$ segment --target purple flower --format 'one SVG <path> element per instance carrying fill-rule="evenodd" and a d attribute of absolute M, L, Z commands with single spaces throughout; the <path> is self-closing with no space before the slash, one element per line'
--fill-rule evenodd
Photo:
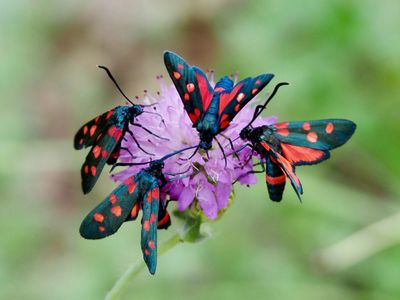
<path fill-rule="evenodd" d="M 214 219 L 218 216 L 218 212 L 226 208 L 229 202 L 229 198 L 232 193 L 233 184 L 238 178 L 240 184 L 256 184 L 256 177 L 252 174 L 246 174 L 254 168 L 251 160 L 244 166 L 252 152 L 247 146 L 236 155 L 231 155 L 233 151 L 228 140 L 219 134 L 217 138 L 225 150 L 227 163 L 225 168 L 225 162 L 222 151 L 214 141 L 213 148 L 208 151 L 208 156 L 200 151 L 188 160 L 194 151 L 190 150 L 172 157 L 165 161 L 164 173 L 169 180 L 183 175 L 168 175 L 178 173 L 191 174 L 190 176 L 172 181 L 162 188 L 163 196 L 177 201 L 177 208 L 182 211 L 186 209 L 196 201 L 203 212 L 210 219 Z M 144 113 L 136 118 L 136 122 L 140 124 L 152 132 L 168 140 L 160 139 L 138 127 L 130 125 L 130 128 L 141 147 L 146 151 L 155 155 L 149 155 L 140 150 L 130 135 L 126 135 L 121 147 L 128 149 L 130 153 L 121 150 L 120 162 L 145 162 L 159 158 L 174 151 L 190 146 L 198 145 L 199 141 L 198 133 L 192 124 L 184 108 L 179 95 L 174 86 L 166 84 L 162 76 L 158 77 L 161 88 L 156 97 L 145 91 L 144 104 L 158 103 L 144 109 L 155 114 Z M 235 150 L 243 148 L 244 143 L 239 137 L 240 130 L 248 124 L 255 111 L 248 105 L 242 109 L 223 133 L 223 135 L 232 139 Z M 112 176 L 115 180 L 122 181 L 143 169 L 144 165 L 130 167 Z M 252 124 L 255 126 L 272 124 L 276 122 L 276 116 L 267 118 L 259 118 Z M 256 103 L 256 98 L 251 101 Z"/>

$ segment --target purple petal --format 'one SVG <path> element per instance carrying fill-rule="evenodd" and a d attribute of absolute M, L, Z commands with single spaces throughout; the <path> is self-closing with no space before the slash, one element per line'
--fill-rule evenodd
<path fill-rule="evenodd" d="M 247 174 L 247 175 L 242 177 L 242 178 L 239 179 L 239 183 L 243 185 L 247 184 L 251 185 L 252 184 L 256 184 L 257 182 L 257 176 L 256 178 L 255 174 Z"/>
<path fill-rule="evenodd" d="M 216 195 L 218 207 L 219 209 L 223 209 L 226 208 L 229 202 L 229 198 L 231 194 L 232 189 L 232 185 L 231 184 L 227 184 L 219 183 L 217 186 L 216 191 Z"/>
<path fill-rule="evenodd" d="M 210 219 L 215 219 L 218 215 L 218 208 L 215 196 L 210 187 L 206 185 L 198 192 L 198 200 L 201 208 L 206 216 Z"/>
<path fill-rule="evenodd" d="M 178 199 L 178 203 L 177 206 L 180 211 L 183 211 L 188 208 L 188 207 L 193 201 L 195 197 L 195 191 L 191 186 L 184 188 L 181 192 Z"/>
<path fill-rule="evenodd" d="M 169 192 L 171 199 L 179 199 L 179 198 L 184 187 L 183 183 L 177 182 L 175 184 L 171 184 L 169 187 Z"/>

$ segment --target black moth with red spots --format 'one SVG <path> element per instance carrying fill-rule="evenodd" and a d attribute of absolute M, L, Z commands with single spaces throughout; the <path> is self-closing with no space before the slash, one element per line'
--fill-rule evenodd
<path fill-rule="evenodd" d="M 166 204 L 160 202 L 160 186 L 164 185 L 167 181 L 162 173 L 163 163 L 161 160 L 150 162 L 150 166 L 137 174 L 129 178 L 114 190 L 97 206 L 85 217 L 80 227 L 80 232 L 81 236 L 87 239 L 100 239 L 106 237 L 115 233 L 125 221 L 135 220 L 137 218 L 140 208 L 143 213 L 142 223 L 141 244 L 144 259 L 151 274 L 155 273 L 157 261 L 157 229 L 167 229 L 171 223 L 169 215 L 166 209 Z"/>
<path fill-rule="evenodd" d="M 240 137 L 245 141 L 250 141 L 248 145 L 262 157 L 261 165 L 263 169 L 258 172 L 266 172 L 266 182 L 268 189 L 270 199 L 274 201 L 281 201 L 284 188 L 287 176 L 290 181 L 298 197 L 303 193 L 302 185 L 295 173 L 295 166 L 317 164 L 330 157 L 330 150 L 337 148 L 347 142 L 353 134 L 356 128 L 356 124 L 351 121 L 342 119 L 329 119 L 299 122 L 287 122 L 270 125 L 260 126 L 254 128 L 250 125 L 266 106 L 275 94 L 280 86 L 287 84 L 282 82 L 276 86 L 272 94 L 264 105 L 256 109 L 254 116 L 250 124 L 241 130 Z"/>
<path fill-rule="evenodd" d="M 144 259 L 151 274 L 155 274 L 157 262 L 157 229 L 166 229 L 171 225 L 170 217 L 166 209 L 167 204 L 162 201 L 160 197 L 160 189 L 168 183 L 162 171 L 164 166 L 164 161 L 170 157 L 187 150 L 195 148 L 197 146 L 192 146 L 171 153 L 157 160 L 149 162 L 149 167 L 143 169 L 135 175 L 130 177 L 121 184 L 85 217 L 80 227 L 80 232 L 81 236 L 87 239 L 100 239 L 106 237 L 115 233 L 125 221 L 136 220 L 140 208 L 143 213 L 142 221 L 141 244 Z M 134 163 L 119 163 L 114 166 L 124 166 L 135 165 Z"/>
<path fill-rule="evenodd" d="M 184 59 L 172 52 L 166 51 L 164 54 L 164 62 L 168 72 L 179 94 L 190 119 L 199 133 L 200 141 L 199 148 L 206 150 L 212 149 L 212 142 L 216 135 L 225 130 L 239 111 L 265 87 L 273 77 L 273 74 L 263 74 L 253 78 L 247 78 L 239 82 L 235 85 L 229 77 L 225 76 L 218 81 L 213 89 L 204 72 L 195 66 L 190 66 Z"/>

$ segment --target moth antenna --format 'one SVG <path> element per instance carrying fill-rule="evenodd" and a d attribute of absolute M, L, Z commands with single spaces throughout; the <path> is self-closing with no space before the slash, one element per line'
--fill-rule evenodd
<path fill-rule="evenodd" d="M 255 113 L 251 121 L 250 122 L 245 128 L 251 126 L 251 125 L 255 120 L 262 112 L 273 98 L 281 86 L 288 85 L 290 84 L 286 82 L 280 82 L 275 86 L 273 91 L 269 96 L 266 101 L 263 105 L 259 106 L 259 109 L 255 111 Z"/>
<path fill-rule="evenodd" d="M 127 101 L 133 105 L 135 104 L 127 97 L 119 86 L 115 79 L 114 78 L 112 74 L 108 68 L 104 66 L 100 65 L 98 65 L 99 68 L 104 69 L 107 73 L 109 77 L 113 82 L 119 91 Z"/>
<path fill-rule="evenodd" d="M 141 165 L 145 165 L 150 163 L 154 161 L 150 157 L 150 161 L 138 163 L 122 163 L 124 162 L 114 164 L 111 169 L 110 172 L 112 172 L 116 167 L 121 166 L 130 166 Z M 159 161 L 163 161 L 175 155 L 188 150 L 199 147 L 197 146 L 191 146 L 173 152 L 162 157 L 163 158 L 158 159 Z"/>

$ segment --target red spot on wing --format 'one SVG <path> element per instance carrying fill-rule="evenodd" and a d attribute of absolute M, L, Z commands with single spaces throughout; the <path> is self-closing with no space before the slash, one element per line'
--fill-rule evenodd
<path fill-rule="evenodd" d="M 334 128 L 334 127 L 333 123 L 329 122 L 326 126 L 325 129 L 326 133 L 331 134 L 333 132 Z"/>
<path fill-rule="evenodd" d="M 102 223 L 104 220 L 104 216 L 100 213 L 96 213 L 93 215 L 93 219 L 97 222 Z"/>
<path fill-rule="evenodd" d="M 289 130 L 287 129 L 278 129 L 276 132 L 281 135 L 284 136 L 288 136 L 289 134 Z"/>
<path fill-rule="evenodd" d="M 123 130 L 120 128 L 119 128 L 115 131 L 114 135 L 114 139 L 117 141 L 119 141 L 122 135 Z"/>
<path fill-rule="evenodd" d="M 94 175 L 95 177 L 97 170 L 98 169 L 94 166 L 91 166 L 90 170 L 93 177 Z"/>
<path fill-rule="evenodd" d="M 132 184 L 133 176 L 132 176 L 128 178 L 124 181 L 125 186 L 126 185 L 129 185 L 131 182 Z"/>
<path fill-rule="evenodd" d="M 106 120 L 110 118 L 113 114 L 114 111 L 112 110 L 110 110 L 107 114 L 105 118 Z"/>
<path fill-rule="evenodd" d="M 88 131 L 88 126 L 84 126 L 83 131 L 84 135 L 86 135 Z"/>
<path fill-rule="evenodd" d="M 97 141 L 101 138 L 102 134 L 101 132 L 97 137 L 96 140 Z"/>
<path fill-rule="evenodd" d="M 132 209 L 130 214 L 132 218 L 136 218 L 138 214 L 139 210 L 139 202 L 138 202 L 134 205 L 133 209 Z"/>
<path fill-rule="evenodd" d="M 256 88 L 251 90 L 253 91 L 251 92 L 253 95 L 257 93 L 258 89 Z"/>
<path fill-rule="evenodd" d="M 318 150 L 306 147 L 296 146 L 288 144 L 282 143 L 281 146 L 283 155 L 290 163 L 295 164 L 301 161 L 303 162 L 307 162 L 311 163 L 317 161 L 318 161 L 324 157 L 325 155 L 324 151 L 320 150 Z"/>
<path fill-rule="evenodd" d="M 146 199 L 149 204 L 152 200 L 152 196 L 151 192 L 147 194 L 147 198 Z"/>
<path fill-rule="evenodd" d="M 236 99 L 239 103 L 240 102 L 245 98 L 245 94 L 243 93 L 239 93 Z"/>
<path fill-rule="evenodd" d="M 182 64 L 178 64 L 177 67 L 179 69 L 183 69 L 183 65 Z"/>
<path fill-rule="evenodd" d="M 185 101 L 189 101 L 190 99 L 190 95 L 187 93 L 184 94 L 184 99 Z"/>
<path fill-rule="evenodd" d="M 229 117 L 229 115 L 227 114 L 223 114 L 220 121 L 220 128 L 222 129 L 228 126 L 229 126 L 230 122 L 231 121 L 227 120 Z"/>
<path fill-rule="evenodd" d="M 224 93 L 220 95 L 219 112 L 220 115 L 224 109 L 228 106 L 237 94 L 243 85 L 243 83 L 236 85 L 230 93 Z M 239 103 L 244 97 L 244 94 L 242 93 L 240 93 L 236 98 L 236 99 Z M 239 100 L 239 96 L 243 94 L 243 98 Z"/>
<path fill-rule="evenodd" d="M 193 123 L 197 121 L 200 115 L 200 110 L 197 108 L 195 108 L 194 111 L 194 113 L 189 113 L 189 117 Z"/>
<path fill-rule="evenodd" d="M 116 126 L 111 126 L 108 130 L 108 135 L 112 137 L 113 137 L 116 130 L 117 130 Z"/>
<path fill-rule="evenodd" d="M 92 151 L 93 155 L 96 159 L 100 156 L 101 150 L 102 150 L 100 146 L 96 145 L 93 149 Z"/>
<path fill-rule="evenodd" d="M 222 87 L 218 87 L 214 89 L 214 92 L 222 92 L 226 90 Z"/>
<path fill-rule="evenodd" d="M 105 231 L 105 227 L 103 226 L 99 226 L 98 228 L 100 232 L 104 232 Z"/>
<path fill-rule="evenodd" d="M 192 83 L 188 83 L 186 86 L 188 92 L 191 93 L 195 90 L 195 85 Z"/>
<path fill-rule="evenodd" d="M 82 145 L 84 141 L 83 141 L 82 137 L 79 142 L 79 144 L 81 144 Z"/>
<path fill-rule="evenodd" d="M 97 116 L 94 121 L 95 121 L 96 124 L 99 120 L 100 116 Z"/>
<path fill-rule="evenodd" d="M 286 180 L 286 175 L 282 174 L 282 175 L 274 177 L 266 175 L 266 181 L 268 184 L 275 185 L 284 183 Z"/>
<path fill-rule="evenodd" d="M 155 242 L 152 240 L 151 239 L 148 243 L 149 248 L 154 249 L 155 247 Z"/>
<path fill-rule="evenodd" d="M 121 216 L 122 212 L 122 210 L 120 206 L 114 206 L 116 207 L 112 207 L 110 211 L 111 211 L 112 215 L 113 214 L 117 217 Z"/>
<path fill-rule="evenodd" d="M 86 165 L 84 167 L 84 173 L 87 174 L 89 173 L 89 167 L 90 166 Z"/>
<path fill-rule="evenodd" d="M 302 128 L 306 131 L 309 131 L 311 128 L 311 126 L 309 122 L 305 122 L 302 124 Z"/>
<path fill-rule="evenodd" d="M 268 151 L 270 151 L 270 149 L 269 145 L 265 142 L 261 142 L 261 145 Z"/>
<path fill-rule="evenodd" d="M 97 125 L 92 125 L 89 132 L 91 137 L 92 136 L 95 134 L 95 133 L 97 129 Z"/>
<path fill-rule="evenodd" d="M 174 73 L 173 71 L 173 75 L 176 80 L 179 80 L 181 78 L 181 74 L 180 73 L 175 71 Z"/>
<path fill-rule="evenodd" d="M 108 156 L 108 151 L 104 149 L 102 151 L 102 157 L 105 158 Z"/>
<path fill-rule="evenodd" d="M 147 249 L 145 249 L 144 252 L 146 256 L 149 256 L 150 255 L 150 251 Z"/>
<path fill-rule="evenodd" d="M 255 82 L 256 86 L 257 85 L 261 84 L 261 82 L 258 78 Z"/>
<path fill-rule="evenodd" d="M 224 121 L 229 118 L 229 115 L 227 114 L 223 114 L 221 117 L 221 121 Z"/>
<path fill-rule="evenodd" d="M 189 113 L 189 117 L 193 124 L 194 123 L 197 121 L 197 118 L 195 114 L 191 113 Z"/>
<path fill-rule="evenodd" d="M 117 200 L 117 198 L 115 194 L 111 194 L 113 195 L 110 195 L 109 201 L 110 199 L 111 204 L 115 204 Z"/>
<path fill-rule="evenodd" d="M 213 93 L 211 91 L 210 93 L 209 87 L 208 80 L 199 73 L 196 73 L 196 78 L 202 101 L 203 107 L 203 111 L 206 111 L 208 108 L 211 102 Z"/>
<path fill-rule="evenodd" d="M 287 159 L 286 159 L 278 153 L 275 153 L 277 157 L 277 160 L 283 168 L 285 172 L 295 183 L 297 186 L 301 186 L 300 182 L 298 178 L 294 172 L 293 167 Z"/>
<path fill-rule="evenodd" d="M 143 223 L 143 228 L 145 231 L 149 231 L 150 227 L 150 223 L 149 220 L 145 220 Z"/>
<path fill-rule="evenodd" d="M 240 104 L 238 104 L 234 107 L 234 111 L 237 112 L 240 110 Z"/>
<path fill-rule="evenodd" d="M 135 190 L 136 186 L 136 182 L 132 182 L 134 183 L 129 184 L 128 189 L 129 194 L 132 194 Z"/>
<path fill-rule="evenodd" d="M 151 192 L 152 193 L 152 197 L 156 199 L 157 201 L 159 198 L 159 190 L 158 188 L 154 188 Z"/>
<path fill-rule="evenodd" d="M 151 214 L 150 217 L 150 223 L 151 223 L 155 222 L 156 218 L 156 215 L 155 214 Z"/>
<path fill-rule="evenodd" d="M 309 142 L 314 143 L 318 140 L 318 136 L 316 132 L 309 132 L 306 137 Z"/>
<path fill-rule="evenodd" d="M 282 123 L 278 123 L 273 125 L 275 128 L 280 129 L 286 129 L 289 124 L 288 122 L 284 122 Z"/>

